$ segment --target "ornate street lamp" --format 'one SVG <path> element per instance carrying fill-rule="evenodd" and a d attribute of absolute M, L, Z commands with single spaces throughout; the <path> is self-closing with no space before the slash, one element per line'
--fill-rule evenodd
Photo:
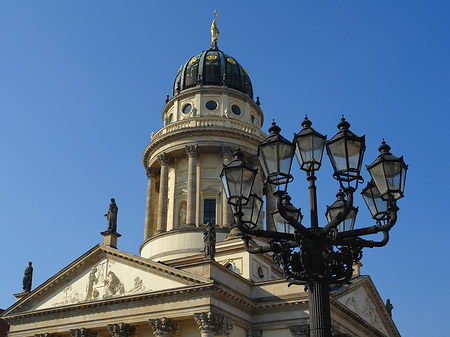
<path fill-rule="evenodd" d="M 277 208 L 276 210 L 271 213 L 275 227 L 278 232 L 294 234 L 294 228 L 290 225 L 288 221 L 283 218 Z M 291 218 L 298 222 L 303 218 L 303 216 L 300 209 L 295 208 L 290 202 L 291 198 L 289 195 L 285 194 L 282 198 L 282 203 L 287 215 Z"/>
<path fill-rule="evenodd" d="M 273 120 L 272 126 L 269 129 L 270 134 L 258 147 L 258 157 L 265 175 L 269 184 L 277 186 L 284 185 L 292 181 L 292 176 L 290 175 L 290 171 L 295 148 L 294 144 L 279 134 L 281 130 Z"/>
<path fill-rule="evenodd" d="M 257 169 L 254 169 L 243 161 L 243 154 L 239 148 L 238 148 L 234 154 L 234 160 L 227 165 L 225 165 L 220 175 L 228 201 L 235 209 L 240 204 L 247 204 L 254 182 L 257 173 Z"/>
<path fill-rule="evenodd" d="M 350 125 L 343 117 L 338 125 L 339 131 L 329 142 L 325 137 L 311 128 L 311 123 L 306 117 L 302 124 L 303 128 L 294 138 L 292 143 L 280 135 L 281 129 L 273 123 L 270 129 L 270 136 L 258 146 L 258 156 L 265 175 L 267 184 L 278 189 L 274 193 L 277 203 L 277 209 L 272 214 L 277 231 L 260 229 L 257 225 L 262 205 L 261 199 L 249 195 L 253 184 L 256 172 L 243 162 L 242 155 L 237 155 L 234 161 L 224 167 L 221 177 L 229 202 L 232 206 L 238 227 L 243 234 L 244 246 L 249 253 L 260 253 L 271 252 L 273 259 L 278 262 L 290 284 L 304 284 L 308 288 L 310 312 L 310 337 L 331 337 L 331 321 L 329 297 L 330 284 L 338 285 L 349 282 L 352 276 L 352 266 L 362 258 L 362 248 L 367 247 L 380 247 L 386 245 L 389 239 L 388 231 L 396 224 L 398 208 L 396 203 L 403 195 L 407 167 L 402 158 L 398 158 L 389 153 L 390 147 L 384 143 L 380 148 L 380 155 L 368 168 L 374 183 L 369 183 L 362 193 L 376 225 L 354 229 L 357 210 L 353 205 L 353 195 L 362 179 L 360 173 L 365 147 L 364 136 L 360 137 L 348 130 Z M 337 194 L 337 201 L 327 208 L 326 216 L 328 221 L 325 225 L 319 226 L 317 214 L 317 201 L 315 181 L 315 172 L 320 168 L 324 143 L 334 171 L 333 177 L 338 181 L 343 191 Z M 306 172 L 309 183 L 310 211 L 310 229 L 301 224 L 302 217 L 299 210 L 292 205 L 286 192 L 287 186 L 293 179 L 290 170 L 294 152 L 295 147 L 300 169 Z M 249 245 L 251 237 L 263 237 L 269 239 L 270 245 L 254 248 Z M 361 237 L 383 232 L 383 237 L 380 241 L 366 240 Z"/>
<path fill-rule="evenodd" d="M 299 133 L 294 136 L 294 142 L 296 145 L 296 155 L 301 169 L 307 171 L 307 172 L 316 171 L 320 169 L 325 144 L 326 140 L 326 136 L 324 136 L 319 133 L 312 128 L 311 127 L 312 123 L 306 116 L 304 120 L 301 124 L 303 128 Z"/>
<path fill-rule="evenodd" d="M 243 214 L 242 219 L 243 224 L 248 227 L 253 229 L 253 228 L 257 227 L 259 218 L 261 213 L 263 202 L 261 198 L 252 192 L 249 197 L 249 200 L 246 205 L 242 205 L 242 209 L 241 210 Z"/>
<path fill-rule="evenodd" d="M 360 172 L 362 164 L 365 147 L 365 136 L 360 137 L 356 135 L 349 130 L 350 125 L 343 116 L 338 126 L 339 132 L 331 139 L 326 143 L 327 153 L 331 161 L 334 171 L 334 178 L 340 182 L 342 188 L 345 190 L 344 182 L 348 187 L 352 186 L 356 189 L 359 181 L 361 180 Z M 354 187 L 349 183 L 355 182 Z"/>
<path fill-rule="evenodd" d="M 404 162 L 402 157 L 399 158 L 393 155 L 389 152 L 391 148 L 383 139 L 382 144 L 379 148 L 380 155 L 377 158 L 371 165 L 367 166 L 367 168 L 382 197 L 386 199 L 390 196 L 397 200 L 403 197 L 405 185 L 406 173 L 408 167 Z"/>
<path fill-rule="evenodd" d="M 388 205 L 388 201 L 382 198 L 382 196 L 376 185 L 374 183 L 372 179 L 363 190 L 361 193 L 368 208 L 371 214 L 373 219 L 380 221 L 381 220 L 386 220 L 388 217 L 388 211 L 387 213 Z"/>
<path fill-rule="evenodd" d="M 327 206 L 327 210 L 325 214 L 328 222 L 330 222 L 337 217 L 339 213 L 343 213 L 345 209 L 347 202 L 345 199 L 345 193 L 340 190 L 336 195 L 337 199 L 331 206 Z M 353 230 L 358 210 L 359 209 L 355 207 L 351 207 L 350 211 L 344 220 L 339 224 L 337 228 L 338 232 L 342 232 L 350 230 Z"/>

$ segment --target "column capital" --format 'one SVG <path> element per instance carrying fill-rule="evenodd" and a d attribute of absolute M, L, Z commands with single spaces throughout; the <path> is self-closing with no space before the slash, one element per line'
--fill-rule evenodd
<path fill-rule="evenodd" d="M 124 323 L 120 323 L 118 324 L 108 324 L 107 327 L 112 337 L 128 337 L 133 335 L 136 329 L 136 328 Z"/>
<path fill-rule="evenodd" d="M 197 157 L 199 155 L 198 146 L 199 145 L 188 145 L 184 148 L 186 148 L 186 152 L 189 158 L 190 157 Z"/>
<path fill-rule="evenodd" d="M 178 335 L 179 330 L 179 326 L 178 322 L 176 322 L 168 318 L 163 317 L 165 318 L 149 319 L 148 321 L 154 332 L 154 335 L 157 336 L 174 337 Z"/>
<path fill-rule="evenodd" d="M 310 335 L 310 328 L 309 324 L 306 324 L 302 325 L 294 326 L 290 327 L 290 330 L 293 337 L 309 337 Z"/>
<path fill-rule="evenodd" d="M 70 329 L 70 333 L 72 337 L 96 337 L 98 333 L 89 329 L 82 328 L 80 329 Z"/>
<path fill-rule="evenodd" d="M 228 336 L 233 328 L 233 323 L 226 317 L 224 315 L 212 312 L 204 312 L 200 313 L 195 313 L 194 318 L 198 325 L 200 332 L 211 332 L 217 335 Z"/>
<path fill-rule="evenodd" d="M 158 174 L 158 170 L 157 170 L 153 168 L 147 168 L 146 170 L 146 174 L 148 178 L 148 179 L 153 178 L 155 178 L 157 175 Z"/>
<path fill-rule="evenodd" d="M 228 146 L 223 146 L 221 151 L 220 153 L 223 159 L 232 159 L 233 157 L 234 151 L 235 153 L 236 148 L 235 148 Z"/>
<path fill-rule="evenodd" d="M 262 330 L 258 329 L 247 329 L 246 333 L 246 337 L 262 337 Z"/>
<path fill-rule="evenodd" d="M 161 165 L 167 165 L 172 163 L 173 159 L 170 155 L 164 152 L 164 153 L 161 154 L 157 156 L 157 158 L 159 161 Z"/>

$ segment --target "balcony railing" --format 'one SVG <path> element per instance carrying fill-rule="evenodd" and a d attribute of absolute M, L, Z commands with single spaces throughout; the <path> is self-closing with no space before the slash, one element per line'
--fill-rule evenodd
<path fill-rule="evenodd" d="M 192 118 L 184 119 L 180 121 L 174 122 L 164 127 L 157 132 L 152 134 L 151 138 L 152 142 L 157 140 L 161 138 L 170 133 L 178 131 L 185 129 L 191 129 L 212 128 L 210 127 L 225 129 L 234 129 L 244 133 L 248 133 L 262 139 L 266 137 L 266 135 L 259 128 L 249 124 L 236 120 L 220 117 L 196 117 Z"/>

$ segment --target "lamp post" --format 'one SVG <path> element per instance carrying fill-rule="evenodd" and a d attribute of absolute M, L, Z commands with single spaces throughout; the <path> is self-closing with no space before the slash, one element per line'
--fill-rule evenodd
<path fill-rule="evenodd" d="M 309 296 L 310 322 L 310 337 L 331 337 L 331 321 L 329 295 L 330 284 L 338 285 L 348 283 L 352 276 L 352 265 L 362 258 L 362 248 L 367 247 L 380 247 L 386 245 L 389 239 L 389 231 L 394 225 L 397 219 L 397 200 L 403 197 L 407 167 L 402 157 L 398 158 L 390 153 L 390 148 L 383 140 L 378 158 L 367 168 L 373 180 L 362 190 L 362 195 L 375 221 L 375 225 L 355 229 L 355 220 L 358 209 L 353 206 L 353 194 L 363 180 L 360 173 L 365 149 L 365 138 L 356 135 L 349 130 L 350 125 L 343 117 L 338 125 L 339 132 L 329 140 L 311 127 L 311 122 L 306 116 L 302 124 L 302 129 L 291 142 L 279 134 L 281 130 L 274 122 L 269 129 L 270 134 L 258 147 L 258 156 L 267 184 L 277 201 L 277 208 L 272 214 L 277 231 L 260 229 L 256 226 L 262 207 L 262 200 L 252 192 L 253 183 L 257 172 L 244 162 L 242 152 L 238 149 L 232 162 L 224 166 L 221 176 L 225 191 L 237 222 L 237 226 L 243 234 L 244 246 L 249 253 L 262 253 L 271 252 L 274 259 L 281 267 L 289 283 L 306 285 Z M 327 207 L 326 217 L 328 222 L 323 226 L 319 226 L 317 210 L 316 179 L 315 172 L 320 169 L 325 146 L 334 170 L 333 177 L 339 182 L 340 188 L 336 202 Z M 287 193 L 288 185 L 294 180 L 290 172 L 294 153 L 296 154 L 301 170 L 306 171 L 306 178 L 309 182 L 310 216 L 310 227 L 304 227 L 300 210 L 293 206 Z M 271 244 L 254 248 L 249 245 L 250 237 L 260 237 L 267 238 Z M 383 232 L 383 238 L 379 241 L 367 240 L 361 237 L 379 232 Z"/>

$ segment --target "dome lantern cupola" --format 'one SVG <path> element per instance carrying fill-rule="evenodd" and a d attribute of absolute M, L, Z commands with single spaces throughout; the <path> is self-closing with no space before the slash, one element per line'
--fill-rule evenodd
<path fill-rule="evenodd" d="M 237 90 L 253 98 L 253 91 L 250 79 L 246 70 L 232 57 L 224 53 L 218 48 L 217 43 L 219 32 L 217 25 L 217 11 L 215 11 L 216 17 L 211 26 L 211 34 L 212 36 L 211 47 L 207 50 L 190 58 L 179 70 L 174 83 L 173 92 L 174 96 L 187 89 L 200 85 L 223 86 Z"/>

